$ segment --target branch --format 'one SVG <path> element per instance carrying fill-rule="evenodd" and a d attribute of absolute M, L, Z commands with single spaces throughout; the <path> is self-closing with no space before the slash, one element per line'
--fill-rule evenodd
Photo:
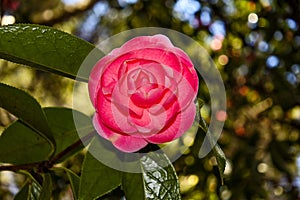
<path fill-rule="evenodd" d="M 13 165 L 8 165 L 0 166 L 0 171 L 11 171 L 16 172 L 20 170 L 29 170 L 37 167 L 41 164 L 39 163 L 29 163 L 29 164 Z"/>
<path fill-rule="evenodd" d="M 59 160 L 70 152 L 75 149 L 83 143 L 87 142 L 92 139 L 92 137 L 96 135 L 96 131 L 93 131 L 89 133 L 80 139 L 76 141 L 76 142 L 69 146 L 64 150 L 58 154 L 49 161 L 49 165 L 51 165 L 51 166 Z"/>

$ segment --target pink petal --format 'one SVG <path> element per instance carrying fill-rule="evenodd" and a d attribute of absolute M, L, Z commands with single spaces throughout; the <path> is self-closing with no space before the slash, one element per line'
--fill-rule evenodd
<path fill-rule="evenodd" d="M 192 125 L 194 121 L 196 113 L 196 107 L 194 103 L 191 103 L 187 108 L 187 109 L 178 114 L 178 115 L 175 120 L 171 125 L 161 132 L 153 136 L 146 138 L 145 138 L 148 142 L 156 144 L 162 143 L 169 142 L 178 138 L 184 134 Z"/>
<path fill-rule="evenodd" d="M 113 50 L 110 54 L 113 55 L 118 55 L 126 53 L 133 50 L 142 49 L 145 47 L 162 48 L 175 48 L 169 39 L 169 38 L 161 34 L 156 34 L 158 35 L 150 36 L 139 36 L 132 39 L 128 41 L 119 48 Z"/>
<path fill-rule="evenodd" d="M 177 85 L 177 99 L 182 110 L 183 108 L 183 111 L 186 107 L 188 105 L 194 100 L 197 94 L 197 91 L 194 91 L 194 89 L 188 80 L 184 77 L 182 77 L 182 79 Z"/>
<path fill-rule="evenodd" d="M 136 134 L 131 134 L 135 137 L 143 138 L 152 136 L 160 132 L 165 125 L 167 120 L 167 113 L 165 112 L 163 107 L 159 105 L 154 105 L 148 110 L 149 109 L 144 109 L 144 110 L 142 118 L 132 118 L 134 117 L 129 118 L 130 122 L 131 120 L 132 122 L 139 132 Z"/>
<path fill-rule="evenodd" d="M 98 95 L 97 106 L 97 113 L 103 124 L 117 132 L 121 132 L 130 134 L 131 133 L 136 132 L 136 128 L 129 123 L 128 122 L 129 109 L 128 108 L 125 102 L 124 103 L 123 101 L 124 105 L 120 104 L 119 105 L 115 104 L 108 100 L 102 95 Z M 122 103 L 122 101 L 119 102 Z"/>
<path fill-rule="evenodd" d="M 129 153 L 135 152 L 145 147 L 148 143 L 147 141 L 146 141 L 142 138 L 138 138 L 130 136 L 119 135 L 119 138 L 113 142 L 112 142 L 114 146 L 120 150 L 121 151 Z"/>
<path fill-rule="evenodd" d="M 178 56 L 170 50 L 168 49 L 152 48 L 146 47 L 142 49 L 132 50 L 127 52 L 119 55 L 108 65 L 103 73 L 103 80 L 102 84 L 108 83 L 112 80 L 111 76 L 113 75 L 115 80 L 121 79 L 119 78 L 124 76 L 124 73 L 128 73 L 128 70 L 136 68 L 141 68 L 145 69 L 152 64 L 156 64 L 155 67 L 160 70 L 159 74 L 163 73 L 164 74 L 168 74 L 161 66 L 168 66 L 168 68 L 173 70 L 167 70 L 170 71 L 175 70 L 180 73 L 182 72 L 182 64 L 181 64 Z M 118 74 L 118 77 L 115 75 Z"/>
<path fill-rule="evenodd" d="M 99 86 L 102 74 L 108 62 L 111 61 L 112 57 L 113 56 L 105 56 L 97 62 L 97 63 L 93 68 L 90 74 L 88 85 L 89 92 L 90 98 L 94 106 L 95 106 L 95 104 L 97 93 Z"/>
<path fill-rule="evenodd" d="M 146 146 L 149 143 L 145 141 L 145 140 L 141 138 L 137 138 L 130 136 L 126 135 L 122 135 L 114 132 L 109 129 L 103 125 L 99 119 L 97 114 L 95 114 L 93 118 L 93 123 L 95 128 L 99 135 L 106 139 L 111 141 L 114 146 L 121 151 L 131 153 L 139 150 Z"/>
<path fill-rule="evenodd" d="M 173 50 L 175 54 L 179 57 L 181 62 L 182 62 L 183 66 L 183 74 L 185 77 L 190 83 L 194 90 L 195 91 L 197 92 L 198 90 L 198 77 L 196 71 L 190 58 L 184 51 L 176 47 Z"/>
<path fill-rule="evenodd" d="M 175 70 L 180 73 L 181 73 L 182 69 L 182 67 L 178 56 L 172 52 L 172 49 L 165 49 L 153 48 L 145 47 L 145 48 L 133 51 L 136 59 L 141 59 L 150 60 L 160 64 L 161 65 L 167 66 L 173 70 Z M 165 72 L 162 68 L 161 70 L 164 72 Z"/>
<path fill-rule="evenodd" d="M 110 138 L 112 138 L 117 135 L 117 133 L 113 132 L 102 124 L 101 120 L 99 120 L 99 117 L 97 113 L 95 113 L 93 117 L 93 123 L 94 127 L 99 135 L 108 140 L 110 140 Z"/>

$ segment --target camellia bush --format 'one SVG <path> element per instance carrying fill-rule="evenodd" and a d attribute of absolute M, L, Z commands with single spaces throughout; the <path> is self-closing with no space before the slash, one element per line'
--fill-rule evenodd
<path fill-rule="evenodd" d="M 45 26 L 21 24 L 0 27 L 0 58 L 27 66 L 73 79 L 77 82 L 87 82 L 90 101 L 95 109 L 93 116 L 86 115 L 83 111 L 64 107 L 42 107 L 35 98 L 22 90 L 0 82 L 0 106 L 16 117 L 16 120 L 7 127 L 0 136 L 0 163 L 0 171 L 7 170 L 25 175 L 24 184 L 15 197 L 16 200 L 30 199 L 53 200 L 54 183 L 59 176 L 66 177 L 71 187 L 74 199 L 88 200 L 107 197 L 112 193 L 117 193 L 129 200 L 154 199 L 181 199 L 178 177 L 171 161 L 162 149 L 170 142 L 184 135 L 189 133 L 189 129 L 194 126 L 198 127 L 197 134 L 208 137 L 209 147 L 215 155 L 219 171 L 220 179 L 222 179 L 226 161 L 221 149 L 216 143 L 216 138 L 206 134 L 209 129 L 199 113 L 203 101 L 197 98 L 198 88 L 198 76 L 195 68 L 187 53 L 172 44 L 168 37 L 161 34 L 136 37 L 104 55 L 94 45 L 67 33 Z M 80 152 L 84 157 L 80 172 L 76 173 L 64 163 Z M 86 58 L 91 52 L 95 53 L 93 59 L 86 68 L 84 64 Z M 220 112 L 218 118 L 224 118 L 225 113 Z M 96 155 L 108 157 L 103 160 Z M 84 72 L 79 74 L 80 68 L 84 68 Z"/>

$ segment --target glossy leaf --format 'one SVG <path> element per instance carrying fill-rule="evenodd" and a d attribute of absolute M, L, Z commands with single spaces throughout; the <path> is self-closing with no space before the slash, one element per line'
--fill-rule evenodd
<path fill-rule="evenodd" d="M 212 149 L 215 157 L 216 157 L 217 162 L 222 184 L 224 184 L 223 180 L 224 178 L 224 172 L 226 165 L 226 159 L 225 155 L 223 151 L 220 147 L 216 142 L 214 142 L 215 139 L 209 134 L 207 135 L 209 140 L 210 144 L 216 144 Z M 207 134 L 208 130 L 207 125 L 203 118 L 202 118 L 200 114 L 199 124 L 198 125 L 201 130 L 206 134 Z M 198 100 L 199 104 L 199 105 L 203 105 L 203 103 L 202 102 Z M 201 108 L 203 106 L 199 107 Z"/>
<path fill-rule="evenodd" d="M 104 195 L 121 185 L 122 173 L 105 165 L 91 155 L 88 151 L 83 162 L 81 179 L 79 189 L 79 200 L 92 200 Z M 97 140 L 93 140 L 88 148 L 96 148 L 99 144 Z"/>
<path fill-rule="evenodd" d="M 20 121 L 17 121 L 12 124 L 6 129 L 4 131 L 0 137 L 0 162 L 16 164 L 23 164 L 28 163 L 39 162 L 48 159 L 52 152 L 53 151 L 52 146 L 49 142 L 49 140 L 47 140 L 36 132 L 24 124 Z"/>
<path fill-rule="evenodd" d="M 146 199 L 161 200 L 170 200 L 168 199 L 176 200 L 180 200 L 181 198 L 180 194 L 178 178 L 174 168 L 172 164 L 165 154 L 149 153 L 141 159 L 141 167 L 142 165 L 144 183 Z"/>
<path fill-rule="evenodd" d="M 41 190 L 39 199 L 42 200 L 50 200 L 51 198 L 53 185 L 52 184 L 52 178 L 50 173 L 47 173 L 43 175 L 43 183 L 42 188 Z"/>
<path fill-rule="evenodd" d="M 8 60 L 17 63 L 23 64 L 43 70 L 51 72 L 71 78 L 75 78 L 78 70 L 87 55 L 94 49 L 93 45 L 85 41 L 67 33 L 58 30 L 53 28 L 39 25 L 27 24 L 13 24 L 15 25 L 4 26 L 0 27 L 0 58 Z M 78 77 L 83 80 L 87 80 L 89 72 L 89 71 L 82 77 Z"/>
<path fill-rule="evenodd" d="M 49 142 L 43 137 L 39 135 L 33 130 L 19 121 L 17 121 L 7 128 L 0 137 L 0 161 L 2 162 L 16 164 L 22 164 L 42 161 L 48 159 L 52 151 L 52 147 Z M 54 156 L 58 154 L 74 143 L 80 140 L 79 139 L 73 119 L 73 111 L 80 119 L 80 124 L 77 124 L 77 128 L 80 128 L 88 133 L 94 130 L 89 117 L 77 111 L 71 109 L 63 108 L 45 108 L 44 110 L 47 117 L 50 125 L 52 129 L 54 139 L 57 145 L 56 152 L 55 150 Z M 80 150 L 84 147 L 82 144 L 78 144 L 78 146 L 67 154 L 57 161 L 58 162 L 71 155 L 72 155 Z M 14 141 L 12 145 L 12 141 Z"/>
<path fill-rule="evenodd" d="M 29 181 L 25 183 L 25 184 L 21 189 L 16 195 L 14 198 L 14 200 L 43 200 L 40 197 L 41 190 L 41 186 L 39 185 L 35 182 L 29 182 Z"/>
<path fill-rule="evenodd" d="M 29 184 L 27 181 L 25 184 L 16 195 L 14 198 L 14 200 L 29 200 Z"/>
<path fill-rule="evenodd" d="M 0 82 L 0 107 L 4 108 L 9 112 L 17 117 L 21 120 L 28 126 L 34 130 L 43 137 L 47 138 L 53 142 L 53 138 L 51 130 L 49 126 L 45 115 L 40 105 L 34 98 L 24 91 L 7 85 Z"/>
<path fill-rule="evenodd" d="M 131 200 L 140 200 L 145 199 L 144 186 L 143 175 L 140 173 L 129 173 L 123 172 L 122 183 L 122 188 L 125 194 L 126 199 Z"/>
<path fill-rule="evenodd" d="M 31 185 L 30 183 L 29 192 L 29 198 L 27 199 L 34 200 L 41 200 L 40 198 L 40 194 L 42 189 L 41 186 L 34 181 L 32 181 Z"/>
<path fill-rule="evenodd" d="M 219 171 L 221 179 L 222 185 L 224 184 L 224 172 L 226 165 L 226 159 L 225 155 L 223 151 L 217 143 L 213 149 L 213 151 L 217 161 Z"/>
<path fill-rule="evenodd" d="M 42 187 L 41 186 L 33 176 L 32 174 L 27 171 L 21 170 L 20 172 L 28 177 L 28 178 L 24 185 L 16 195 L 14 199 L 15 200 L 40 200 L 40 196 L 42 189 Z"/>
<path fill-rule="evenodd" d="M 78 111 L 67 108 L 57 107 L 51 107 L 43 109 L 48 119 L 49 124 L 52 129 L 54 139 L 56 143 L 56 150 L 54 156 L 58 154 L 76 142 L 80 141 L 76 128 L 80 128 L 82 132 L 83 131 L 87 133 L 94 131 L 92 123 L 91 118 Z M 80 150 L 85 147 L 81 144 L 78 144 L 78 146 L 60 159 L 59 158 L 58 162 L 71 155 L 72 155 Z M 78 118 L 78 124 L 74 125 L 73 114 Z"/>
<path fill-rule="evenodd" d="M 78 199 L 78 195 L 80 180 L 79 176 L 78 176 L 73 172 L 70 170 L 65 168 L 64 170 L 66 171 L 68 178 L 69 179 L 72 190 L 73 196 L 75 200 Z"/>

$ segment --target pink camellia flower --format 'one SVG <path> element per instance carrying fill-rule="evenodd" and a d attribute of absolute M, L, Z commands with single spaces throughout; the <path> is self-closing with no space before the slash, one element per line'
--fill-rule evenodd
<path fill-rule="evenodd" d="M 90 98 L 96 110 L 93 120 L 93 124 L 99 135 L 108 140 L 118 149 L 124 152 L 134 152 L 140 150 L 149 143 L 158 144 L 172 141 L 181 136 L 192 126 L 196 112 L 196 107 L 194 102 L 198 89 L 198 79 L 197 74 L 190 59 L 181 49 L 174 47 L 170 40 L 165 36 L 160 34 L 152 36 L 140 36 L 132 39 L 120 47 L 115 49 L 98 61 L 91 72 L 88 85 L 89 89 Z"/>

